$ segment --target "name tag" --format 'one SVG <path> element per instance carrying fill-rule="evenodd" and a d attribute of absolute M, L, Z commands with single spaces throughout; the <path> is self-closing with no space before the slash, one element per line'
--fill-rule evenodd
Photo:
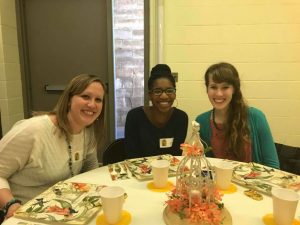
<path fill-rule="evenodd" d="M 73 153 L 72 156 L 72 161 L 74 162 L 78 161 L 82 161 L 82 156 L 83 158 L 82 153 L 83 152 L 77 151 Z"/>
<path fill-rule="evenodd" d="M 162 138 L 159 140 L 160 144 L 160 148 L 167 148 L 172 147 L 172 145 L 174 138 Z"/>

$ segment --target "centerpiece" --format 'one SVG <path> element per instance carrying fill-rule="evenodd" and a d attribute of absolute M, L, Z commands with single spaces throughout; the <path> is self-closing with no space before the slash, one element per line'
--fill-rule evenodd
<path fill-rule="evenodd" d="M 224 208 L 224 204 L 222 202 L 222 195 L 216 187 L 214 179 L 214 170 L 212 166 L 205 156 L 204 152 L 208 150 L 207 144 L 204 148 L 199 135 L 200 125 L 194 121 L 192 123 L 192 135 L 188 142 L 181 145 L 184 157 L 181 161 L 178 166 L 176 177 L 176 183 L 175 188 L 168 194 L 168 199 L 166 202 L 166 207 L 163 214 L 164 220 L 167 225 L 210 225 L 231 224 L 231 218 L 229 212 Z"/>

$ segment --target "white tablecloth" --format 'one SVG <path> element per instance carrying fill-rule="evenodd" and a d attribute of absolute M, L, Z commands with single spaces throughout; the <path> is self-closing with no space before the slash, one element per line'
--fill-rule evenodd
<path fill-rule="evenodd" d="M 119 186 L 123 187 L 128 195 L 123 208 L 132 214 L 132 225 L 165 225 L 162 215 L 165 207 L 164 203 L 167 199 L 166 193 L 153 192 L 146 188 L 149 181 L 139 181 L 133 178 L 132 179 L 112 181 L 107 167 L 103 167 L 78 175 L 68 180 L 70 181 Z M 237 185 L 237 192 L 230 194 L 225 194 L 223 197 L 223 201 L 226 207 L 232 216 L 233 224 L 236 225 L 263 225 L 262 217 L 267 214 L 272 212 L 272 199 L 264 194 L 263 197 L 263 201 L 258 201 L 254 200 L 244 195 L 243 192 L 246 189 Z M 5 221 L 2 225 L 15 225 L 22 220 L 13 217 Z M 296 218 L 300 220 L 300 206 L 297 207 Z M 209 160 L 213 165 L 219 160 L 209 158 Z M 95 225 L 96 217 L 90 221 L 89 225 Z M 175 177 L 173 177 L 168 180 L 175 182 Z M 39 223 L 30 223 L 34 225 Z"/>

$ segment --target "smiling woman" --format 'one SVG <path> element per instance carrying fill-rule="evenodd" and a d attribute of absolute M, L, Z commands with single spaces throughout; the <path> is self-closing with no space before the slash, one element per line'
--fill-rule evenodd
<path fill-rule="evenodd" d="M 90 125 L 94 122 L 96 118 L 98 118 L 102 110 L 103 103 L 104 91 L 102 84 L 97 82 L 92 82 L 80 95 L 74 95 L 71 99 L 70 110 L 68 114 L 68 120 L 70 124 L 72 133 L 80 133 L 83 128 Z"/>
<path fill-rule="evenodd" d="M 105 89 L 102 81 L 95 75 L 82 74 L 73 78 L 67 86 L 58 101 L 53 111 L 24 120 L 18 122 L 0 141 L 0 207 L 5 209 L 6 218 L 12 216 L 14 211 L 20 206 L 20 202 L 24 203 L 28 200 L 39 194 L 57 182 L 68 178 L 75 175 L 98 167 L 97 154 L 96 150 L 99 142 L 103 139 L 104 129 L 105 95 Z"/>
<path fill-rule="evenodd" d="M 208 97 L 213 107 L 213 109 L 198 116 L 195 120 L 201 125 L 200 134 L 201 137 L 213 150 L 207 154 L 209 156 L 247 162 L 257 162 L 275 168 L 279 168 L 279 163 L 273 138 L 267 121 L 262 111 L 252 107 L 248 107 L 243 97 L 240 87 L 240 80 L 238 72 L 234 66 L 228 63 L 223 62 L 212 65 L 208 68 L 205 74 L 205 82 Z"/>
<path fill-rule="evenodd" d="M 157 155 L 164 154 L 181 155 L 180 144 L 184 142 L 186 137 L 188 121 L 188 117 L 185 112 L 172 106 L 176 97 L 176 85 L 175 80 L 168 65 L 164 64 L 159 64 L 152 68 L 150 77 L 148 81 L 149 98 L 152 102 L 152 106 L 146 106 L 135 108 L 128 112 L 125 125 L 125 149 L 127 158 L 133 158 Z"/>

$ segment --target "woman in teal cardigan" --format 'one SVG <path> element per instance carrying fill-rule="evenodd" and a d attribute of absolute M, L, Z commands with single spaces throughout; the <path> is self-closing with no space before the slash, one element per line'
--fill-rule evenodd
<path fill-rule="evenodd" d="M 205 73 L 205 81 L 208 97 L 213 107 L 213 109 L 198 116 L 196 120 L 200 125 L 200 135 L 202 139 L 212 150 L 206 153 L 207 156 L 234 160 L 246 162 L 255 162 L 275 168 L 279 168 L 279 162 L 275 146 L 269 126 L 265 116 L 261 111 L 253 107 L 248 107 L 243 98 L 240 88 L 240 81 L 238 73 L 234 66 L 228 63 L 223 62 L 210 66 Z"/>

